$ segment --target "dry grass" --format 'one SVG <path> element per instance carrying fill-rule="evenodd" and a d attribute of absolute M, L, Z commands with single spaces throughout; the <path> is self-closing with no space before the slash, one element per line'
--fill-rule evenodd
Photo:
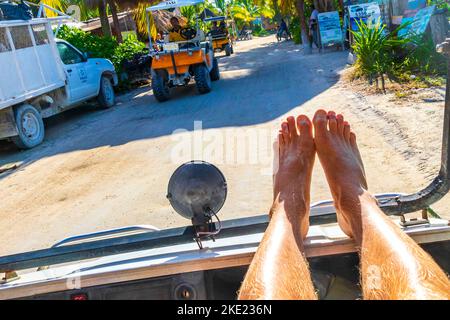
<path fill-rule="evenodd" d="M 404 75 L 398 82 L 387 80 L 385 82 L 386 93 L 392 93 L 396 98 L 400 100 L 409 98 L 417 93 L 421 89 L 436 87 L 440 87 L 445 85 L 445 78 L 437 76 L 436 77 L 428 76 L 424 76 Z M 381 81 L 378 87 L 375 81 L 371 84 L 366 80 L 356 67 L 353 66 L 346 69 L 343 73 L 341 79 L 345 85 L 350 85 L 356 91 L 365 94 L 373 95 L 378 94 L 385 94 L 381 88 Z"/>

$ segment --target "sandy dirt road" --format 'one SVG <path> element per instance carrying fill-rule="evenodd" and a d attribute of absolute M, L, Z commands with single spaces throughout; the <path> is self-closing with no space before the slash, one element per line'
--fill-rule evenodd
<path fill-rule="evenodd" d="M 148 224 L 163 228 L 189 224 L 174 212 L 165 197 L 168 180 L 173 172 L 183 161 L 202 158 L 216 164 L 226 176 L 229 188 L 228 200 L 219 215 L 224 219 L 267 213 L 272 195 L 271 158 L 271 135 L 287 115 L 302 113 L 312 116 L 317 107 L 333 108 L 347 117 L 359 137 L 359 143 L 366 165 L 370 189 L 374 192 L 413 192 L 429 183 L 437 171 L 439 164 L 443 109 L 443 91 L 438 89 L 428 92 L 431 98 L 418 98 L 413 104 L 395 101 L 389 96 L 366 96 L 339 79 L 346 66 L 346 53 L 334 52 L 304 56 L 300 47 L 288 42 L 277 44 L 273 36 L 237 43 L 235 56 L 220 58 L 221 80 L 213 83 L 213 91 L 206 95 L 197 95 L 194 85 L 175 90 L 171 100 L 163 104 L 156 102 L 149 88 L 143 88 L 121 96 L 117 107 L 102 112 L 88 107 L 73 110 L 48 121 L 46 141 L 36 149 L 20 152 L 5 142 L 0 147 L 0 169 L 16 164 L 19 168 L 0 174 L 0 255 L 47 247 L 58 240 L 71 235 L 127 225 Z M 312 201 L 331 198 L 318 160 L 313 176 Z M 435 206 L 442 215 L 450 218 L 448 197 Z M 194 131 L 199 123 L 204 131 Z"/>

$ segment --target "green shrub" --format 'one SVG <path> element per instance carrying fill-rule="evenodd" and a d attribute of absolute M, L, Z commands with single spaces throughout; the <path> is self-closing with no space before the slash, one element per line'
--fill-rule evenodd
<path fill-rule="evenodd" d="M 300 21 L 298 17 L 294 17 L 291 22 L 289 26 L 289 30 L 292 36 L 292 38 L 295 44 L 301 44 L 302 42 L 301 32 Z"/>
<path fill-rule="evenodd" d="M 384 77 L 386 75 L 390 78 L 394 78 L 396 74 L 401 66 L 401 62 L 398 58 L 398 53 L 409 40 L 396 38 L 398 31 L 406 25 L 403 25 L 393 32 L 389 33 L 385 31 L 385 26 L 378 22 L 376 25 L 370 26 L 363 22 L 358 23 L 358 31 L 352 31 L 354 38 L 354 42 L 352 47 L 357 56 L 356 67 L 371 83 L 375 80 L 378 85 L 378 79 L 381 78 L 382 88 L 385 92 Z"/>
<path fill-rule="evenodd" d="M 126 39 L 115 48 L 113 56 L 111 57 L 112 61 L 118 70 L 122 70 L 122 66 L 123 62 L 127 60 L 132 58 L 136 53 L 140 53 L 144 52 L 146 47 L 144 43 L 139 41 L 136 35 L 130 33 Z"/>
<path fill-rule="evenodd" d="M 144 52 L 145 48 L 145 44 L 139 41 L 135 35 L 131 34 L 125 39 L 123 43 L 119 44 L 114 37 L 102 37 L 91 34 L 75 27 L 69 27 L 65 25 L 60 28 L 58 35 L 59 38 L 67 41 L 82 51 L 89 53 L 92 58 L 105 58 L 110 60 L 114 65 L 119 76 L 119 79 L 121 79 L 120 75 L 122 71 L 123 62 L 128 59 L 132 58 L 134 54 Z"/>
<path fill-rule="evenodd" d="M 437 53 L 432 39 L 428 36 L 413 36 L 409 38 L 410 42 L 407 49 L 404 62 L 404 71 L 429 75 L 446 75 L 446 59 L 441 54 Z"/>
<path fill-rule="evenodd" d="M 269 35 L 269 32 L 266 30 L 260 25 L 256 25 L 251 33 L 255 36 L 261 37 Z"/>
<path fill-rule="evenodd" d="M 104 58 L 111 59 L 118 44 L 114 38 L 108 37 L 100 37 L 84 31 L 75 27 L 69 27 L 65 25 L 60 28 L 60 30 L 58 34 L 58 38 L 62 39 L 67 41 L 83 52 L 88 52 L 92 57 L 97 58 Z"/>

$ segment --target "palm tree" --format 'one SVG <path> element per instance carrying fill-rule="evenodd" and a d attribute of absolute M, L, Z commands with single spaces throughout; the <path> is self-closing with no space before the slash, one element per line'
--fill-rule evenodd
<path fill-rule="evenodd" d="M 303 46 L 305 50 L 309 49 L 308 42 L 309 44 L 308 33 L 308 28 L 305 15 L 305 9 L 306 1 L 310 5 L 314 0 L 280 0 L 280 6 L 281 12 L 285 15 L 292 12 L 292 11 L 296 11 L 296 15 L 298 16 L 300 22 L 301 36 Z"/>
<path fill-rule="evenodd" d="M 270 18 L 272 18 L 275 12 L 268 6 L 264 4 L 264 6 L 257 6 L 253 0 L 235 0 L 231 5 L 230 9 L 232 14 L 235 19 L 241 21 L 245 25 L 249 24 L 251 25 L 254 20 L 259 17 L 264 16 Z"/>
<path fill-rule="evenodd" d="M 226 13 L 226 4 L 225 0 L 214 0 L 215 6 L 215 7 L 221 11 L 221 13 L 225 15 Z"/>
<path fill-rule="evenodd" d="M 97 9 L 99 14 L 100 20 L 101 22 L 102 32 L 104 36 L 111 37 L 112 35 L 107 12 L 107 1 L 105 0 L 85 0 L 85 5 L 89 8 L 93 9 Z"/>
<path fill-rule="evenodd" d="M 115 35 L 117 40 L 119 43 L 123 42 L 123 39 L 120 27 L 119 19 L 118 18 L 117 5 L 116 1 L 112 0 L 107 0 L 111 13 L 113 20 L 114 31 L 114 35 Z"/>
<path fill-rule="evenodd" d="M 305 1 L 303 0 L 296 0 L 296 5 L 297 11 L 300 21 L 301 33 L 302 43 L 305 50 L 309 49 L 308 42 L 309 44 L 308 33 L 308 29 L 305 16 Z"/>

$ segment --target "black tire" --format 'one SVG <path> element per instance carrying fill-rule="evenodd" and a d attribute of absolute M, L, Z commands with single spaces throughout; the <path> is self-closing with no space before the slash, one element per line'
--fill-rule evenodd
<path fill-rule="evenodd" d="M 158 101 L 162 102 L 166 101 L 170 99 L 170 94 L 168 85 L 166 80 L 161 73 L 157 72 L 153 72 L 152 75 L 152 86 L 153 94 Z"/>
<path fill-rule="evenodd" d="M 210 74 L 208 68 L 204 65 L 197 65 L 194 70 L 194 76 L 197 88 L 200 94 L 210 93 L 211 89 L 211 79 Z"/>
<path fill-rule="evenodd" d="M 226 44 L 224 50 L 225 48 L 225 52 L 226 56 L 230 56 L 231 54 L 231 48 L 230 44 Z"/>
<path fill-rule="evenodd" d="M 234 48 L 232 44 L 231 47 L 231 54 L 234 54 Z"/>
<path fill-rule="evenodd" d="M 115 95 L 113 86 L 111 80 L 106 76 L 102 76 L 101 78 L 100 85 L 100 89 L 99 94 L 97 98 L 98 104 L 101 109 L 107 109 L 113 107 L 115 104 Z"/>
<path fill-rule="evenodd" d="M 11 138 L 13 142 L 18 148 L 23 149 L 29 149 L 41 144 L 44 139 L 45 133 L 45 129 L 41 114 L 34 106 L 28 104 L 24 104 L 16 108 L 14 113 L 15 117 L 15 120 L 18 132 L 18 136 L 16 136 Z"/>
<path fill-rule="evenodd" d="M 217 58 L 214 57 L 213 60 L 213 67 L 210 72 L 210 75 L 211 81 L 216 81 L 220 79 L 220 72 L 218 64 L 218 62 Z"/>

